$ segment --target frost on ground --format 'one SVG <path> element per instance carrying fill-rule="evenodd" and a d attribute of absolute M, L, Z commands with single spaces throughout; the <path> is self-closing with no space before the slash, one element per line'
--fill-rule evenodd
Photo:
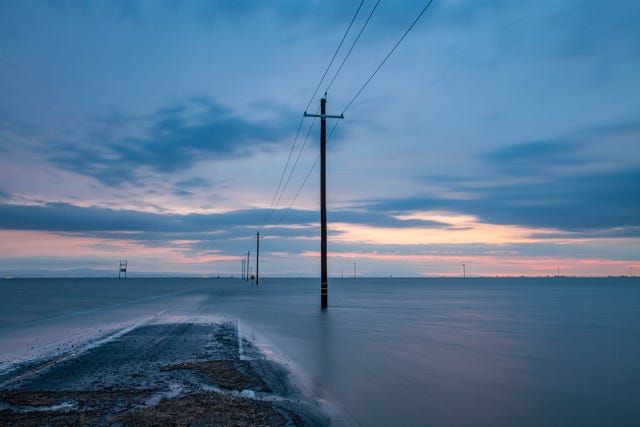
<path fill-rule="evenodd" d="M 251 343 L 240 339 L 233 322 L 215 323 L 178 323 L 146 325 L 132 330 L 118 338 L 78 354 L 24 370 L 16 381 L 6 381 L 0 392 L 0 425 L 40 426 L 87 425 L 259 425 L 278 426 L 325 425 L 330 423 L 301 393 L 291 386 L 282 367 L 260 356 L 256 348 L 251 348 L 252 359 L 240 358 L 240 348 L 251 347 Z"/>

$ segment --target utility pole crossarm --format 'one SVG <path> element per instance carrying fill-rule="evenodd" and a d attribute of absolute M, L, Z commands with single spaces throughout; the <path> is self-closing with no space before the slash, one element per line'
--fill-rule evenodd
<path fill-rule="evenodd" d="M 343 119 L 344 119 L 344 115 L 343 114 L 337 115 L 317 114 L 308 114 L 305 110 L 304 115 L 304 117 L 326 118 Z"/>

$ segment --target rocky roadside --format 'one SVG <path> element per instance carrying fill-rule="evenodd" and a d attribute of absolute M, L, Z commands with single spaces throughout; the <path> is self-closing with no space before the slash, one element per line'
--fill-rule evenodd
<path fill-rule="evenodd" d="M 264 358 L 250 342 L 239 337 L 235 325 L 229 322 L 211 324 L 189 323 L 159 324 L 139 327 L 110 342 L 80 354 L 73 354 L 24 368 L 11 379 L 4 378 L 4 385 L 0 390 L 0 425 L 5 426 L 204 426 L 288 426 L 327 425 L 331 422 L 292 385 L 285 368 Z"/>

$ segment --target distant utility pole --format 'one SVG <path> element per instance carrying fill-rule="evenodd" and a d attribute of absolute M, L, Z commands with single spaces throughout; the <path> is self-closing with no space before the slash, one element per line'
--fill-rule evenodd
<path fill-rule="evenodd" d="M 252 238 L 256 238 L 256 285 L 260 284 L 259 283 L 259 242 L 261 238 L 259 232 L 257 232 L 256 236 Z"/>
<path fill-rule="evenodd" d="M 127 261 L 125 260 L 121 260 L 119 264 L 119 277 L 117 278 L 121 279 L 121 275 L 124 271 L 124 278 L 126 281 L 127 275 Z"/>
<path fill-rule="evenodd" d="M 463 278 L 466 278 L 466 264 L 463 263 L 462 265 L 463 271 Z"/>
<path fill-rule="evenodd" d="M 338 116 L 326 114 L 326 98 L 327 94 L 325 92 L 325 96 L 320 100 L 321 108 L 320 115 L 304 113 L 304 117 L 318 117 L 321 119 L 320 140 L 320 154 L 321 162 L 320 166 L 321 184 L 320 192 L 321 206 L 321 308 L 327 308 L 328 304 L 328 288 L 327 255 L 327 223 L 326 200 L 326 118 L 344 119 L 342 114 Z"/>
<path fill-rule="evenodd" d="M 353 278 L 356 279 L 356 263 L 354 260 L 353 265 L 354 269 L 353 270 Z"/>
<path fill-rule="evenodd" d="M 246 273 L 245 278 L 248 283 L 249 281 L 249 277 L 250 255 L 250 251 L 247 251 L 246 268 Z"/>

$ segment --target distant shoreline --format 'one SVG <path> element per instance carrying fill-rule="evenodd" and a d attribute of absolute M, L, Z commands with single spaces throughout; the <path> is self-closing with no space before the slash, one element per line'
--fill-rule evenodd
<path fill-rule="evenodd" d="M 128 280 L 151 279 L 186 279 L 193 280 L 197 279 L 208 280 L 243 280 L 240 276 L 218 275 L 189 275 L 173 274 L 169 273 L 165 274 L 149 274 L 141 273 L 137 275 L 131 275 L 126 279 L 119 279 L 117 275 L 73 275 L 21 274 L 17 273 L 15 274 L 4 274 L 0 275 L 0 279 L 8 280 L 23 279 L 81 279 Z M 622 278 L 635 279 L 640 278 L 640 276 L 618 275 L 587 276 L 569 275 L 545 275 L 535 276 L 517 275 L 509 276 L 505 275 L 495 276 L 488 275 L 484 276 L 469 276 L 465 277 L 449 276 L 359 276 L 354 280 L 427 280 L 438 279 L 465 280 L 488 279 L 593 279 Z M 260 280 L 320 280 L 320 276 L 261 276 Z M 328 276 L 331 281 L 354 281 L 353 277 Z"/>

